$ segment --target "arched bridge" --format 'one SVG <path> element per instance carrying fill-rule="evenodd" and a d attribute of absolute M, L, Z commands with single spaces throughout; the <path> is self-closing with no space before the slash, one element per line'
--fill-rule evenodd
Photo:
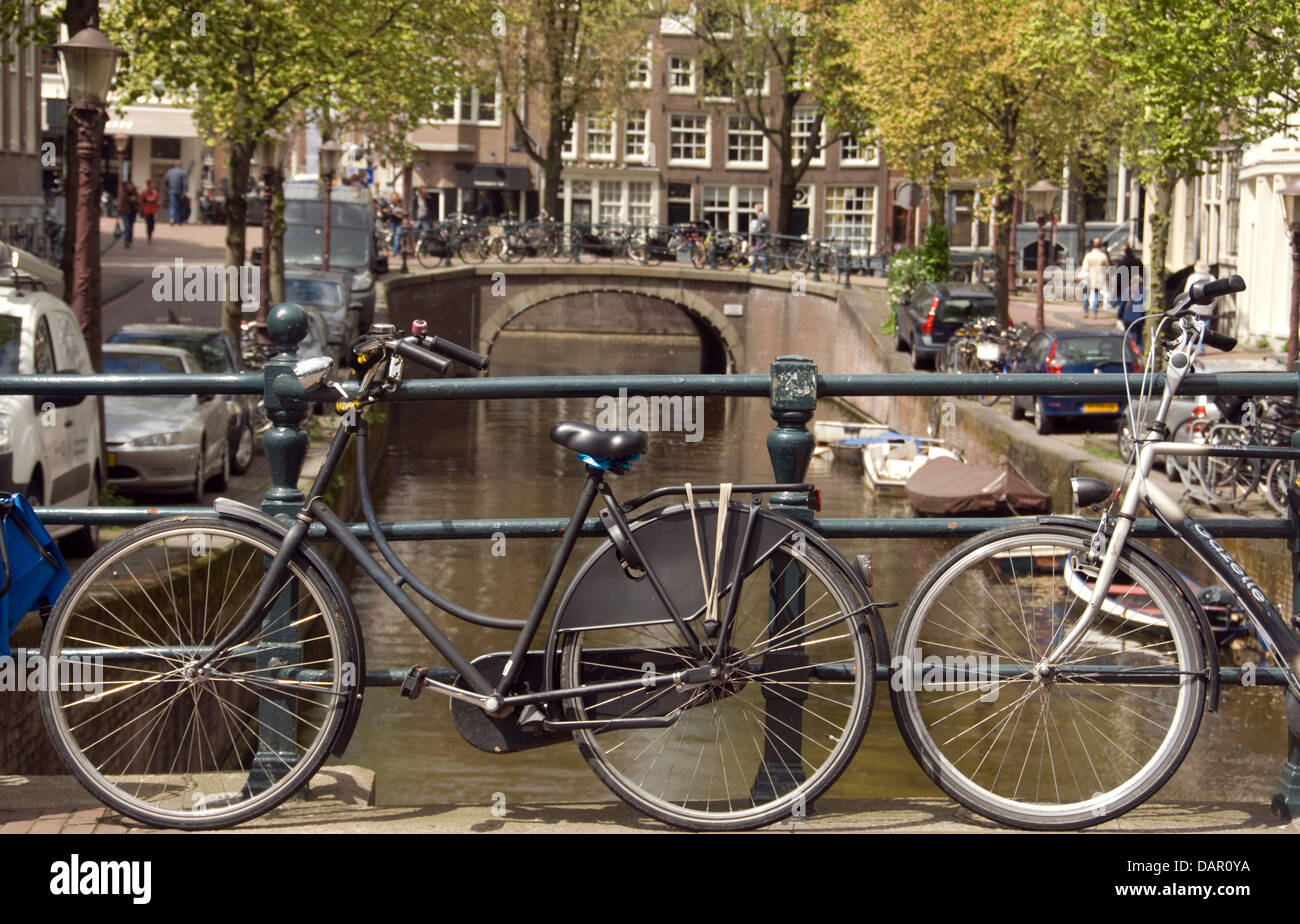
<path fill-rule="evenodd" d="M 405 327 L 413 318 L 426 318 L 439 334 L 470 345 L 489 355 L 503 332 L 517 330 L 680 335 L 693 332 L 701 338 L 701 372 L 766 372 L 773 357 L 793 352 L 829 358 L 837 349 L 844 311 L 852 311 L 852 302 L 838 286 L 787 273 L 771 274 L 701 270 L 679 265 L 646 267 L 632 265 L 502 264 L 488 263 L 387 276 L 389 314 L 394 322 Z"/>

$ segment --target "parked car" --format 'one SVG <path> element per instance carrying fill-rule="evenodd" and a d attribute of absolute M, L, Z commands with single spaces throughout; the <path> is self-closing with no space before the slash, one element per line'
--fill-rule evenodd
<path fill-rule="evenodd" d="M 1142 368 L 1140 352 L 1131 338 L 1118 332 L 1083 329 L 1044 330 L 1032 337 L 1011 371 L 1017 373 L 1111 373 L 1140 372 Z M 1021 419 L 1032 409 L 1036 431 L 1041 434 L 1051 433 L 1056 419 L 1071 417 L 1115 419 L 1123 413 L 1127 405 L 1126 396 L 1012 396 L 1012 419 Z"/>
<path fill-rule="evenodd" d="M 0 395 L 0 490 L 24 493 L 33 505 L 70 506 L 97 506 L 105 477 L 101 465 L 101 402 L 97 397 L 58 395 Z M 92 373 L 89 353 L 75 315 L 65 303 L 43 288 L 61 281 L 61 273 L 28 254 L 0 246 L 4 250 L 0 273 L 0 375 Z M 97 527 L 48 526 L 51 536 L 61 538 L 65 554 L 78 557 L 91 554 L 98 541 Z M 18 267 L 12 265 L 11 254 L 18 254 Z"/>
<path fill-rule="evenodd" d="M 308 319 L 308 331 L 299 344 L 296 352 L 299 359 L 304 359 L 328 355 L 332 358 L 336 358 L 329 345 L 326 324 L 319 310 L 307 305 L 302 305 Z M 245 347 L 245 356 L 250 352 L 259 352 L 260 356 L 257 364 L 258 369 L 275 351 L 273 346 L 258 348 L 253 346 L 256 324 L 256 304 L 247 304 L 243 306 L 241 322 L 246 342 Z"/>
<path fill-rule="evenodd" d="M 233 374 L 243 371 L 240 350 L 221 329 L 177 324 L 129 324 L 114 333 L 107 342 L 172 347 L 185 350 L 198 364 L 199 371 L 207 373 Z M 230 415 L 228 443 L 230 450 L 230 469 L 233 474 L 242 475 L 250 469 L 256 448 L 254 424 L 256 397 L 247 395 L 223 395 L 222 399 Z"/>
<path fill-rule="evenodd" d="M 977 283 L 922 283 L 898 311 L 895 337 L 897 350 L 911 352 L 912 367 L 916 369 L 932 363 L 946 342 L 969 319 L 975 317 L 997 317 L 997 310 L 993 291 L 987 286 Z"/>
<path fill-rule="evenodd" d="M 228 411 L 217 395 L 184 395 L 109 396 L 105 400 L 105 427 L 109 483 L 124 493 L 147 491 L 182 492 L 187 500 L 199 504 L 210 480 L 219 491 L 227 486 L 230 470 Z M 140 375 L 196 373 L 202 368 L 189 352 L 179 348 L 113 343 L 104 345 L 103 364 L 105 373 Z"/>
<path fill-rule="evenodd" d="M 360 333 L 361 302 L 352 297 L 351 274 L 342 272 L 301 269 L 285 269 L 285 301 L 315 310 L 324 322 L 327 336 L 326 341 L 333 349 L 332 358 L 344 360 L 343 354 Z M 256 317 L 257 301 L 253 300 L 242 305 L 244 317 Z"/>
<path fill-rule="evenodd" d="M 330 270 L 351 273 L 351 299 L 359 303 L 359 329 L 367 331 L 373 321 L 375 306 L 375 276 L 387 270 L 387 257 L 380 252 L 375 233 L 374 211 L 368 187 L 338 186 L 331 190 L 331 210 Z M 285 211 L 284 258 L 286 266 L 318 270 L 322 264 L 324 204 L 318 183 L 313 179 L 307 182 L 291 181 L 285 183 Z"/>

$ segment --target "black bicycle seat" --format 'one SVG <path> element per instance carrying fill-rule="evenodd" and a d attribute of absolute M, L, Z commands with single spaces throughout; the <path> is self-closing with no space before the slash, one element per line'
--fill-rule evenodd
<path fill-rule="evenodd" d="M 550 438 L 558 444 L 574 451 L 598 458 L 612 459 L 630 457 L 644 452 L 647 445 L 645 432 L 636 430 L 603 430 L 586 423 L 566 421 L 555 425 L 550 432 Z"/>

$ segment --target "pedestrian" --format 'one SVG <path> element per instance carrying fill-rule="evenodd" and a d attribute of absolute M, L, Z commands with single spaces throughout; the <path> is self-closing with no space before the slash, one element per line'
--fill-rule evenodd
<path fill-rule="evenodd" d="M 1199 259 L 1194 265 L 1193 272 L 1188 278 L 1184 293 L 1190 293 L 1193 285 L 1199 282 L 1213 281 L 1216 277 L 1211 274 L 1208 262 Z M 1206 320 L 1212 318 L 1215 312 L 1216 298 L 1208 305 L 1195 304 L 1191 306 L 1198 316 Z"/>
<path fill-rule="evenodd" d="M 428 190 L 426 186 L 422 185 L 417 188 L 415 203 L 415 228 L 418 240 L 430 229 L 433 214 L 431 210 Z"/>
<path fill-rule="evenodd" d="M 140 204 L 139 194 L 133 184 L 124 180 L 120 187 L 117 203 L 119 218 L 123 233 L 124 247 L 130 249 L 133 239 L 133 227 Z"/>
<path fill-rule="evenodd" d="M 400 255 L 401 245 L 402 225 L 407 213 L 402 204 L 402 199 L 399 193 L 395 190 L 390 194 L 388 211 L 390 228 L 392 232 L 392 256 Z"/>
<path fill-rule="evenodd" d="M 182 200 L 187 192 L 188 178 L 182 164 L 178 162 L 164 174 L 163 185 L 168 195 L 169 213 L 169 225 L 175 225 L 182 222 L 181 216 L 183 204 Z"/>
<path fill-rule="evenodd" d="M 152 178 L 147 178 L 146 183 L 146 188 L 139 193 L 140 205 L 139 214 L 146 224 L 147 242 L 151 243 L 161 196 L 155 186 Z"/>
<path fill-rule="evenodd" d="M 1117 319 L 1122 323 L 1142 288 L 1142 262 L 1133 250 L 1132 242 L 1127 242 L 1123 245 L 1115 276 L 1114 298 L 1117 310 Z"/>
<path fill-rule="evenodd" d="M 1083 259 L 1081 268 L 1085 275 L 1086 294 L 1083 314 L 1086 319 L 1091 311 L 1091 317 L 1097 318 L 1108 297 L 1108 275 L 1109 261 L 1101 237 L 1094 237 L 1089 252 Z"/>
<path fill-rule="evenodd" d="M 768 243 L 770 223 L 768 216 L 760 202 L 754 206 L 755 214 L 750 223 L 750 246 L 754 257 L 748 272 L 755 272 L 761 259 L 763 263 L 763 267 L 766 272 L 768 257 Z"/>

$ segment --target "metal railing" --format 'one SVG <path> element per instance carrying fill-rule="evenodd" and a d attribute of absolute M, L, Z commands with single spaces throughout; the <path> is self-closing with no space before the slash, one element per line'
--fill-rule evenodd
<path fill-rule="evenodd" d="M 786 484 L 803 483 L 815 441 L 807 427 L 820 397 L 1028 395 L 1119 395 L 1137 393 L 1142 376 L 1117 374 L 997 375 L 887 374 L 819 374 L 813 359 L 783 355 L 772 362 L 770 374 L 714 375 L 545 376 L 414 380 L 402 383 L 391 396 L 397 401 L 494 400 L 605 396 L 626 388 L 626 395 L 767 397 L 775 427 L 766 438 L 775 482 Z M 0 395 L 262 394 L 272 427 L 262 438 L 273 480 L 261 508 L 272 516 L 291 516 L 305 500 L 298 484 L 307 442 L 305 402 L 284 403 L 274 387 L 279 376 L 291 376 L 296 347 L 307 327 L 298 306 L 281 305 L 272 310 L 267 329 L 279 352 L 267 363 L 262 373 L 166 375 L 0 375 Z M 1013 518 L 904 519 L 890 518 L 815 518 L 805 494 L 773 494 L 771 507 L 833 539 L 963 537 L 1020 521 Z M 382 526 L 387 537 L 404 540 L 445 540 L 494 538 L 555 538 L 567 522 L 563 517 L 402 521 Z M 1185 376 L 1181 390 L 1196 394 L 1296 396 L 1300 389 L 1300 375 L 1288 373 L 1210 373 Z M 132 525 L 172 515 L 212 512 L 201 507 L 38 507 L 36 511 L 46 524 Z M 1216 518 L 1199 522 L 1215 537 L 1286 539 L 1292 551 L 1293 599 L 1300 602 L 1300 526 L 1292 519 Z M 1289 755 L 1274 802 L 1292 817 L 1300 817 L 1300 702 L 1288 691 Z M 381 668 L 366 671 L 366 682 L 378 686 L 399 685 L 406 669 Z M 1139 537 L 1172 536 L 1155 518 L 1139 518 L 1133 534 Z M 587 519 L 580 534 L 589 538 L 606 535 L 598 518 Z M 1259 683 L 1281 684 L 1281 671 L 1264 669 L 1256 673 Z M 1241 670 L 1225 666 L 1220 672 L 1221 683 L 1235 682 Z M 364 522 L 349 527 L 358 538 L 370 536 Z M 888 665 L 877 665 L 877 678 L 888 679 Z M 1156 374 L 1154 388 L 1163 388 L 1163 375 Z M 325 536 L 319 525 L 311 535 Z"/>

